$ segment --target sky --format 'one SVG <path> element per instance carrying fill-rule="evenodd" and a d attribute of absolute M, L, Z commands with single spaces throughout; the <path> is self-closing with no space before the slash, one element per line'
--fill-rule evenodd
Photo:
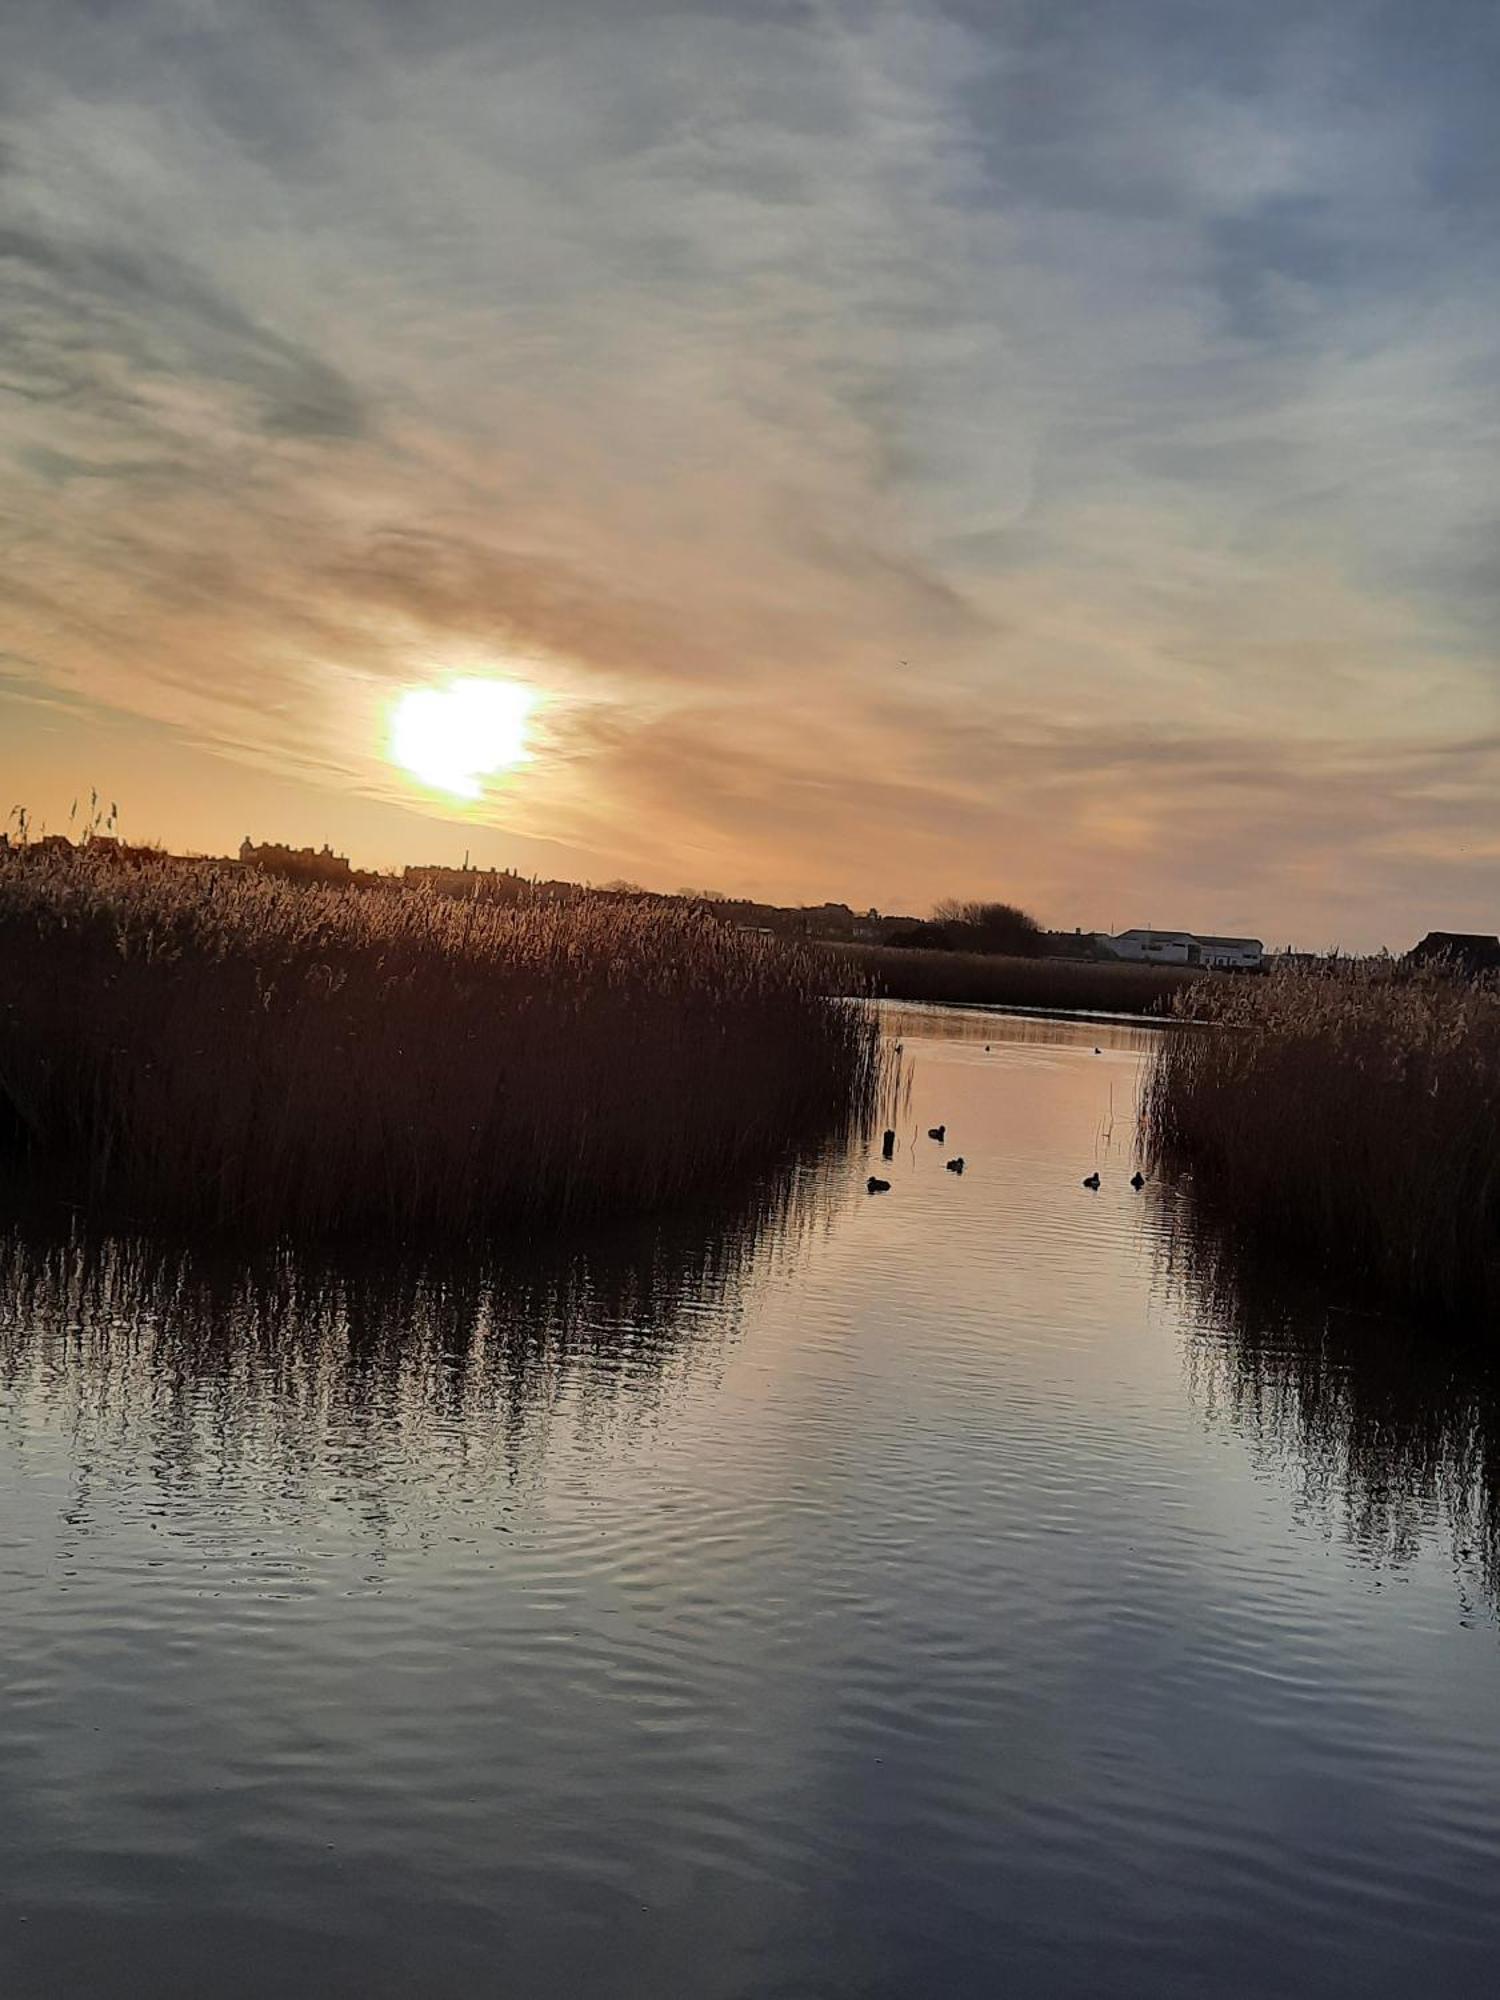
<path fill-rule="evenodd" d="M 1427 928 L 1500 929 L 1500 11 L 1488 0 L 760 0 L 6 0 L 0 11 L 0 800 L 58 828 L 90 787 L 119 804 L 125 833 L 220 852 L 245 835 L 333 845 L 367 865 L 460 858 L 555 875 L 922 912 L 943 895 L 1005 895 L 1058 927 L 1193 926 L 1315 946 L 1404 946 Z M 464 801 L 423 786 L 389 758 L 392 707 L 408 689 L 515 678 L 535 691 L 530 758 Z"/>

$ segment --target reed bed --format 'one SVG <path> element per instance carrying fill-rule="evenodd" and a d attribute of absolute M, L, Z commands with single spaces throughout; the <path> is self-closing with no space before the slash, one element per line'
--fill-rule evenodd
<path fill-rule="evenodd" d="M 1271 1236 L 1408 1302 L 1454 1311 L 1500 1305 L 1500 989 L 1397 968 L 1346 964 L 1310 972 L 1278 971 L 1259 981 L 1208 981 L 1178 1001 L 1181 1029 L 1166 1034 L 1154 1052 L 1143 1105 L 1151 1149 L 1164 1164 L 1187 1163 L 1218 1213 L 1240 1228 Z"/>
<path fill-rule="evenodd" d="M 845 967 L 848 987 L 883 998 L 920 1002 L 1027 1007 L 1062 1012 L 1109 1012 L 1151 1014 L 1165 1012 L 1179 992 L 1206 977 L 1196 969 L 1083 960 L 1036 958 L 879 946 L 838 946 L 825 948 Z"/>
<path fill-rule="evenodd" d="M 514 910 L 418 892 L 305 888 L 208 864 L 126 866 L 83 849 L 0 851 L 0 1138 L 79 1197 L 109 1202 L 139 1219 L 165 1218 L 253 1233 L 479 1232 L 555 1218 L 645 1211 L 736 1184 L 777 1158 L 833 1140 L 869 1117 L 882 1081 L 878 1033 L 859 1002 L 833 997 L 827 965 L 812 952 L 726 928 L 699 912 L 598 900 Z"/>

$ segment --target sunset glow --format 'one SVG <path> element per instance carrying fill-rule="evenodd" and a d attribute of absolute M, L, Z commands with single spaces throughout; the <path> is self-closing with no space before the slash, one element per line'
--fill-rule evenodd
<path fill-rule="evenodd" d="M 127 829 L 184 850 L 234 847 L 248 826 L 391 868 L 443 857 L 460 811 L 487 866 L 921 914 L 944 896 L 1005 896 L 1067 930 L 1157 923 L 1320 946 L 1405 948 L 1435 925 L 1487 934 L 1496 926 L 1500 687 L 1493 552 L 1500 521 L 1492 442 L 1500 179 L 1493 171 L 1496 8 L 1443 0 L 1430 37 L 1398 6 L 893 0 L 876 8 L 343 0 L 313 10 L 134 0 L 81 10 L 24 0 L 0 10 L 0 189 L 0 477 L 16 544 L 0 651 L 0 806 L 60 827 L 81 787 L 119 800 Z M 469 711 L 456 682 L 545 688 L 545 740 L 512 691 Z"/>
<path fill-rule="evenodd" d="M 527 722 L 536 702 L 532 691 L 512 681 L 460 680 L 441 688 L 432 687 L 410 690 L 401 697 L 392 716 L 391 755 L 394 762 L 424 785 L 460 798 L 479 799 L 485 777 L 529 761 Z"/>

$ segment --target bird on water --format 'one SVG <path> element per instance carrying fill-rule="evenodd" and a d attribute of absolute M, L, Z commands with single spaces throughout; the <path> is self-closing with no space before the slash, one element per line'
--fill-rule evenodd
<path fill-rule="evenodd" d="M 941 1142 L 945 1137 L 946 1129 L 946 1125 L 939 1125 L 929 1129 L 928 1134 L 929 1138 Z"/>
<path fill-rule="evenodd" d="M 1137 1191 L 1141 1190 L 1146 1184 L 1144 1176 L 1138 1171 L 1131 1176 L 1130 1185 Z"/>
<path fill-rule="evenodd" d="M 1082 1185 L 1092 1190 L 1098 1190 L 1101 1184 L 1100 1176 L 1096 1171 L 1083 1179 Z"/>
<path fill-rule="evenodd" d="M 867 1192 L 871 1194 L 888 1191 L 891 1185 L 889 1181 L 870 1175 L 866 1181 Z"/>
<path fill-rule="evenodd" d="M 964 1157 L 960 1156 L 946 1162 L 946 1167 L 949 1172 L 957 1174 L 963 1174 L 965 1167 Z"/>

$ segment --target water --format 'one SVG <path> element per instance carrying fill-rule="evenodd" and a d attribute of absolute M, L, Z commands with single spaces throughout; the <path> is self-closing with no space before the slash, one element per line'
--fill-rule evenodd
<path fill-rule="evenodd" d="M 838 1162 L 729 1216 L 537 1254 L 503 1273 L 281 1263 L 247 1272 L 134 1247 L 11 1241 L 0 1262 L 0 1984 L 6 1994 L 721 1996 L 1491 1994 L 1500 1972 L 1500 1647 L 1495 1605 L 1500 1420 L 1493 1380 L 1473 1354 L 1231 1258 L 1192 1219 L 1190 1189 L 1129 1188 L 1143 1030 L 916 1011 L 891 1017 L 913 1071 L 889 1195 L 865 1195 L 866 1158 Z"/>

